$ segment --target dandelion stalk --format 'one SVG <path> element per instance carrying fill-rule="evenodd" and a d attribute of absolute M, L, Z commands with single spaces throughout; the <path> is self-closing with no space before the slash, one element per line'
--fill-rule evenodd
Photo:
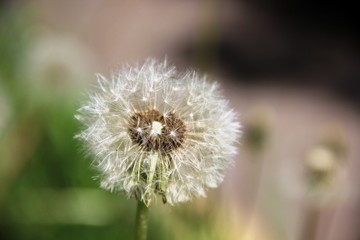
<path fill-rule="evenodd" d="M 250 181 L 252 184 L 251 201 L 251 205 L 248 206 L 249 212 L 248 216 L 248 221 L 245 225 L 245 236 L 250 236 L 252 225 L 256 218 L 257 205 L 258 205 L 260 200 L 261 186 L 263 182 L 264 164 L 264 152 L 265 152 L 270 134 L 271 121 L 270 116 L 266 109 L 259 108 L 261 109 L 255 109 L 257 112 L 253 113 L 247 123 L 245 123 L 245 137 L 244 141 L 247 148 L 249 152 L 249 157 L 253 165 L 252 174 Z"/>
<path fill-rule="evenodd" d="M 314 206 L 308 206 L 306 210 L 305 211 L 305 216 L 303 224 L 303 228 L 301 232 L 301 235 L 300 240 L 312 240 L 316 239 L 316 236 L 318 227 L 320 212 L 321 211 Z"/>
<path fill-rule="evenodd" d="M 304 220 L 301 235 L 302 233 L 301 239 L 306 240 L 316 239 L 317 232 L 320 218 L 326 205 L 327 199 L 327 195 L 335 188 L 339 175 L 338 175 L 341 168 L 341 161 L 343 157 L 343 151 L 338 151 L 344 148 L 336 142 L 333 142 L 331 138 L 326 143 L 320 144 L 309 151 L 305 159 L 304 165 L 305 169 L 304 174 L 307 185 L 307 189 L 309 193 L 306 204 Z"/>
<path fill-rule="evenodd" d="M 138 201 L 137 204 L 137 213 L 136 217 L 135 234 L 135 240 L 146 240 L 147 238 L 148 218 L 148 208 L 142 201 Z"/>

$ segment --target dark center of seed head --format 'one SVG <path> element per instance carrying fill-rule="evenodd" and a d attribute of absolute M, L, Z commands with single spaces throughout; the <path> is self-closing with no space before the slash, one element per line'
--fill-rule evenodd
<path fill-rule="evenodd" d="M 129 119 L 128 128 L 128 132 L 133 142 L 138 145 L 143 149 L 147 151 L 158 151 L 166 153 L 170 152 L 175 149 L 181 146 L 184 140 L 185 136 L 186 128 L 182 120 L 181 120 L 173 113 L 169 113 L 164 116 L 159 111 L 154 109 L 151 109 L 144 112 L 137 112 L 131 115 Z"/>

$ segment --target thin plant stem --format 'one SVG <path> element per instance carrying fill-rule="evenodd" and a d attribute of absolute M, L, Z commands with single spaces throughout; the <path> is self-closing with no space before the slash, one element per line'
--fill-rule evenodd
<path fill-rule="evenodd" d="M 319 220 L 320 214 L 320 210 L 315 206 L 309 205 L 305 211 L 305 216 L 303 222 L 303 226 L 302 228 L 300 240 L 315 240 L 316 238 Z"/>
<path fill-rule="evenodd" d="M 148 208 L 142 201 L 138 201 L 137 208 L 136 221 L 135 236 L 135 240 L 146 240 L 147 238 L 148 219 Z"/>
<path fill-rule="evenodd" d="M 263 182 L 263 160 L 260 155 L 254 154 L 253 157 L 252 162 L 257 165 L 255 167 L 254 165 L 254 170 L 251 181 L 253 186 L 253 190 L 250 197 L 251 197 L 251 204 L 252 205 L 248 206 L 249 211 L 248 216 L 248 220 L 245 224 L 245 229 L 244 233 L 245 239 L 249 237 L 251 234 L 253 225 L 256 219 L 256 215 L 257 209 L 260 199 L 262 180 Z"/>
<path fill-rule="evenodd" d="M 337 214 L 341 211 L 338 208 L 338 206 L 333 207 L 335 208 L 329 209 L 328 210 L 328 216 L 327 214 L 326 218 L 328 222 L 326 227 L 327 231 L 322 235 L 324 236 L 323 239 L 331 239 L 330 235 L 331 236 L 332 236 L 334 232 L 333 232 L 336 227 L 336 220 Z"/>

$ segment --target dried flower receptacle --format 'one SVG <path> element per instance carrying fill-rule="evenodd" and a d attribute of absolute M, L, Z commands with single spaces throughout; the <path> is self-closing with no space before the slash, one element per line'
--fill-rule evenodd
<path fill-rule="evenodd" d="M 130 117 L 129 124 L 129 134 L 133 142 L 141 146 L 143 150 L 148 151 L 159 151 L 162 153 L 168 153 L 177 148 L 181 146 L 185 136 L 186 127 L 180 119 L 176 117 L 174 113 L 170 113 L 166 115 L 161 115 L 159 111 L 155 109 L 151 109 L 145 112 L 135 113 Z"/>

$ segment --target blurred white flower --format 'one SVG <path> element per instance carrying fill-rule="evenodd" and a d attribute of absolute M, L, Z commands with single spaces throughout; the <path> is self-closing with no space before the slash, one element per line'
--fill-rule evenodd
<path fill-rule="evenodd" d="M 31 46 L 27 56 L 23 65 L 24 76 L 26 76 L 25 80 L 28 81 L 29 88 L 36 97 L 54 98 L 58 96 L 62 99 L 70 97 L 72 93 L 78 92 L 80 88 L 84 86 L 87 81 L 91 76 L 90 70 L 91 60 L 91 55 L 82 42 L 75 38 L 70 36 L 56 35 L 47 34 L 35 40 Z"/>
<path fill-rule="evenodd" d="M 130 196 L 135 197 L 148 205 L 157 195 L 161 196 L 163 201 L 172 204 L 189 200 L 194 196 L 205 196 L 205 191 L 207 187 L 215 188 L 223 180 L 225 171 L 232 162 L 232 158 L 236 152 L 236 144 L 239 133 L 240 125 L 236 120 L 236 114 L 229 108 L 228 103 L 220 94 L 216 83 L 208 83 L 204 77 L 200 77 L 194 72 L 178 73 L 174 67 L 168 66 L 166 61 L 161 62 L 148 58 L 142 66 L 125 66 L 109 80 L 98 73 L 99 88 L 94 92 L 89 94 L 89 98 L 78 111 L 76 117 L 84 124 L 85 128 L 77 137 L 84 140 L 90 153 L 95 155 L 95 164 L 101 173 L 101 186 L 112 191 L 124 191 Z"/>
<path fill-rule="evenodd" d="M 335 154 L 329 149 L 325 147 L 320 146 L 318 147 L 313 149 L 308 153 L 306 158 L 305 161 L 305 166 L 309 171 L 327 174 L 329 174 L 336 169 L 338 162 L 338 161 Z"/>
<path fill-rule="evenodd" d="M 315 204 L 319 204 L 321 205 L 332 200 L 339 199 L 339 194 L 345 197 L 345 188 L 346 184 L 344 184 L 346 173 L 342 162 L 332 149 L 325 146 L 317 146 L 309 151 L 305 159 L 304 168 L 304 187 L 311 201 Z M 339 193 L 342 191 L 342 194 Z"/>

